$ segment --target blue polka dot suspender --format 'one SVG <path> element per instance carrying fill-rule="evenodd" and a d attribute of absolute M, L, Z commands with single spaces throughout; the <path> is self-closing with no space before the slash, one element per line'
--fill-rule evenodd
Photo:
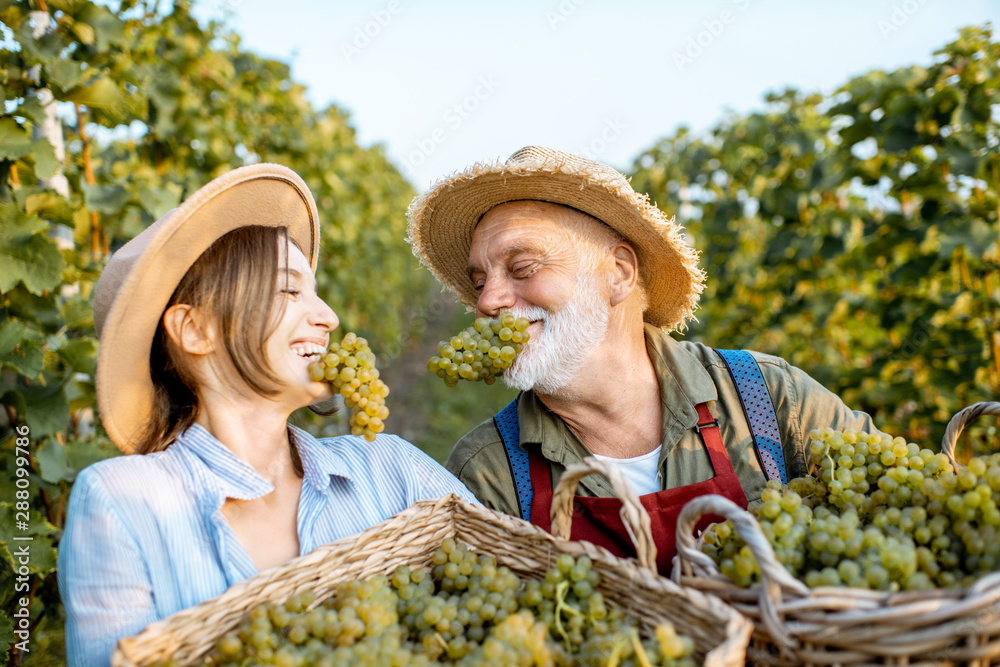
<path fill-rule="evenodd" d="M 528 453 L 520 444 L 519 427 L 517 408 L 517 399 L 510 403 L 494 417 L 494 422 L 505 448 L 515 486 L 520 513 L 522 519 L 530 522 L 533 491 L 531 483 Z"/>
<path fill-rule="evenodd" d="M 784 483 L 788 481 L 777 419 L 768 389 L 758 365 L 750 353 L 744 350 L 714 350 L 722 357 L 738 390 L 745 417 L 750 428 L 756 451 L 768 480 L 777 479 Z"/>
<path fill-rule="evenodd" d="M 776 479 L 787 482 L 784 458 L 776 416 L 769 392 L 756 361 L 749 352 L 741 350 L 716 350 L 726 364 L 739 394 L 745 417 L 750 428 L 756 451 L 768 479 Z M 533 493 L 527 452 L 520 444 L 517 404 L 516 398 L 494 417 L 494 422 L 505 448 L 516 490 L 521 518 L 530 522 Z"/>

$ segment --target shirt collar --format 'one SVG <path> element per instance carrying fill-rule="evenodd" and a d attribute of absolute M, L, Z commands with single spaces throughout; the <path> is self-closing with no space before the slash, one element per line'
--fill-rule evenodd
<path fill-rule="evenodd" d="M 330 476 L 342 477 L 349 480 L 352 476 L 349 464 L 337 451 L 336 447 L 325 444 L 306 431 L 290 425 L 291 430 L 296 442 L 304 473 L 304 480 L 318 492 L 326 494 L 331 492 Z"/>
<path fill-rule="evenodd" d="M 204 481 L 209 481 L 224 498 L 234 498 L 242 500 L 252 500 L 270 493 L 275 488 L 248 463 L 239 457 L 217 439 L 200 424 L 196 422 L 182 433 L 171 447 L 181 449 L 196 457 L 203 465 L 202 477 Z"/>
<path fill-rule="evenodd" d="M 195 423 L 183 433 L 172 446 L 181 448 L 198 458 L 204 465 L 204 473 L 223 498 L 233 498 L 243 500 L 252 500 L 263 496 L 274 490 L 273 486 L 248 463 L 239 457 L 199 424 Z M 289 425 L 302 463 L 305 482 L 324 495 L 330 492 L 330 475 L 350 478 L 348 465 L 341 456 L 304 430 Z"/>

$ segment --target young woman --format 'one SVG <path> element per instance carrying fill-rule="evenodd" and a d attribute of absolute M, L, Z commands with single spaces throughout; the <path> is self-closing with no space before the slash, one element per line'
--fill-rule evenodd
<path fill-rule="evenodd" d="M 70 665 L 106 665 L 116 642 L 153 622 L 218 595 L 236 582 L 389 518 L 417 500 L 455 493 L 472 501 L 466 487 L 427 456 L 397 436 L 379 435 L 373 443 L 349 436 L 319 440 L 287 423 L 292 411 L 331 398 L 329 385 L 311 380 L 307 367 L 326 347 L 339 319 L 318 294 L 314 275 L 319 237 L 317 210 L 305 183 L 291 171 L 275 165 L 253 165 L 217 178 L 115 253 L 102 274 L 95 297 L 95 324 L 101 340 L 96 391 L 104 427 L 125 456 L 101 462 L 82 471 L 73 489 L 59 555 L 59 585 L 65 605 L 67 654 Z"/>

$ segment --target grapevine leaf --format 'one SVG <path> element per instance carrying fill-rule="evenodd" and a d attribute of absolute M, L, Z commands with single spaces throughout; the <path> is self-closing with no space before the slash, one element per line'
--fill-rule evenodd
<path fill-rule="evenodd" d="M 942 149 L 941 155 L 951 163 L 953 172 L 957 174 L 962 174 L 972 176 L 976 174 L 981 159 L 970 151 L 956 148 L 951 146 Z"/>
<path fill-rule="evenodd" d="M 5 204 L 0 206 L 0 245 L 12 243 L 26 242 L 36 233 L 47 228 L 47 223 L 34 215 L 26 215 L 13 205 Z"/>
<path fill-rule="evenodd" d="M 38 215 L 48 220 L 64 224 L 72 224 L 73 213 L 67 201 L 60 195 L 51 191 L 47 191 L 30 195 L 25 200 L 25 210 L 30 215 Z"/>
<path fill-rule="evenodd" d="M 32 96 L 19 105 L 11 115 L 24 117 L 37 125 L 42 123 L 46 116 L 45 110 L 37 96 Z"/>
<path fill-rule="evenodd" d="M 39 465 L 39 472 L 42 479 L 51 484 L 55 484 L 62 480 L 71 480 L 75 478 L 76 471 L 67 466 L 65 448 L 52 438 L 48 438 L 45 442 L 37 447 L 35 451 L 35 458 Z"/>
<path fill-rule="evenodd" d="M 172 183 L 167 183 L 160 187 L 153 187 L 146 185 L 139 186 L 138 199 L 154 219 L 158 219 L 170 210 L 178 206 L 182 193 L 181 187 Z"/>
<path fill-rule="evenodd" d="M 67 462 L 74 470 L 79 471 L 98 461 L 122 455 L 121 453 L 107 436 L 93 436 L 84 440 L 70 440 L 65 447 L 65 453 Z"/>
<path fill-rule="evenodd" d="M 59 347 L 58 354 L 74 372 L 83 373 L 93 376 L 96 372 L 96 362 L 98 346 L 97 341 L 91 337 L 74 339 Z"/>
<path fill-rule="evenodd" d="M 12 28 L 17 28 L 23 21 L 28 13 L 21 7 L 13 5 L 13 0 L 0 0 L 0 20 L 3 24 Z"/>
<path fill-rule="evenodd" d="M 0 354 L 0 366 L 14 370 L 26 378 L 33 380 L 37 379 L 43 370 L 44 362 L 44 355 L 35 341 L 28 339 L 21 339 L 11 352 Z"/>
<path fill-rule="evenodd" d="M 56 551 L 52 545 L 51 537 L 60 531 L 45 519 L 38 511 L 28 511 L 27 522 L 22 512 L 20 517 L 15 507 L 11 502 L 0 502 L 0 555 L 18 574 L 21 567 L 25 566 L 31 574 L 45 576 L 56 568 Z M 20 562 L 21 557 L 28 561 L 26 565 Z M 19 540 L 15 537 L 32 539 Z M 27 551 L 27 558 L 23 555 Z"/>
<path fill-rule="evenodd" d="M 34 234 L 27 242 L 8 243 L 0 246 L 0 291 L 6 292 L 21 281 L 31 293 L 39 294 L 55 288 L 60 282 L 65 263 L 55 244 L 43 235 Z"/>
<path fill-rule="evenodd" d="M 63 60 L 47 65 L 45 69 L 47 81 L 62 91 L 70 91 L 81 84 L 86 73 L 82 62 L 70 59 L 68 60 Z"/>
<path fill-rule="evenodd" d="M 12 319 L 7 319 L 0 323 L 0 358 L 6 357 L 12 353 L 24 336 L 27 328 L 22 322 Z"/>
<path fill-rule="evenodd" d="M 53 294 L 39 295 L 33 294 L 21 284 L 5 294 L 8 313 L 12 316 L 34 324 L 44 333 L 53 333 L 63 326 Z"/>
<path fill-rule="evenodd" d="M 124 187 L 120 185 L 93 185 L 83 184 L 82 187 L 88 207 L 101 213 L 112 215 L 117 213 L 131 200 L 131 193 Z"/>
<path fill-rule="evenodd" d="M 31 429 L 32 436 L 36 439 L 65 430 L 69 424 L 70 414 L 62 382 L 55 382 L 47 386 L 33 385 L 21 389 L 27 403 L 25 418 Z"/>
<path fill-rule="evenodd" d="M 96 39 L 96 49 L 103 53 L 113 46 L 125 46 L 129 40 L 125 30 L 125 23 L 106 7 L 92 3 L 88 3 L 80 14 L 80 19 L 93 28 Z"/>
<path fill-rule="evenodd" d="M 18 159 L 30 153 L 32 146 L 31 138 L 25 130 L 11 117 L 0 118 L 0 159 Z"/>
<path fill-rule="evenodd" d="M 14 624 L 12 619 L 8 616 L 4 610 L 0 610 L 0 660 L 6 664 L 10 648 L 14 642 L 15 638 L 13 633 L 14 629 Z M 0 0 L 1 5 L 3 0 Z"/>
<path fill-rule="evenodd" d="M 125 107 L 129 114 L 138 119 L 144 119 L 147 117 L 149 108 L 149 101 L 143 90 L 137 90 L 132 92 L 126 92 L 125 99 Z"/>
<path fill-rule="evenodd" d="M 30 64 L 44 64 L 58 61 L 63 50 L 68 45 L 58 32 L 47 32 L 37 39 L 33 37 L 33 28 L 28 21 L 22 21 L 15 32 L 16 38 L 21 47 L 26 61 Z"/>
<path fill-rule="evenodd" d="M 77 244 L 81 246 L 91 233 L 92 229 L 92 220 L 91 211 L 85 206 L 74 211 L 72 217 L 72 226 L 74 230 L 74 237 Z"/>
<path fill-rule="evenodd" d="M 108 77 L 101 77 L 89 85 L 77 89 L 65 96 L 67 100 L 92 108 L 113 112 L 122 108 L 124 104 L 124 96 L 118 85 Z"/>
<path fill-rule="evenodd" d="M 83 329 L 88 329 L 93 327 L 93 309 L 91 303 L 78 295 L 68 299 L 60 310 L 60 314 L 68 331 Z"/>
<path fill-rule="evenodd" d="M 980 256 L 995 244 L 998 236 L 997 231 L 981 219 L 974 219 L 961 226 L 955 225 L 942 241 L 939 251 L 939 257 L 949 257 L 957 247 L 964 246 L 974 256 Z"/>
<path fill-rule="evenodd" d="M 49 179 L 59 170 L 60 164 L 56 156 L 54 147 L 47 138 L 33 142 L 32 151 L 35 163 L 35 175 L 40 179 Z"/>
<path fill-rule="evenodd" d="M 95 40 L 95 31 L 93 27 L 80 21 L 74 21 L 71 27 L 72 32 L 77 36 L 81 43 L 88 45 L 92 45 Z"/>
<path fill-rule="evenodd" d="M 12 407 L 20 416 L 24 414 L 27 407 L 25 398 L 18 389 L 22 388 L 19 384 L 15 389 L 9 377 L 5 377 L 6 374 L 0 374 L 0 393 L 0 404 Z"/>

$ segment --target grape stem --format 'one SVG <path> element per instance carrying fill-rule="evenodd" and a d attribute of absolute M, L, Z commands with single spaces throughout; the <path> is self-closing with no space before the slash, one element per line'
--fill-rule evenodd
<path fill-rule="evenodd" d="M 629 642 L 627 636 L 618 636 L 615 641 L 610 655 L 604 667 L 617 667 L 624 651 Z"/>
<path fill-rule="evenodd" d="M 556 585 L 555 627 L 558 633 L 562 636 L 566 650 L 571 652 L 571 645 L 567 634 L 562 624 L 562 615 L 563 611 L 572 615 L 581 615 L 577 609 L 565 604 L 565 600 L 570 583 L 566 580 Z"/>
<path fill-rule="evenodd" d="M 637 628 L 632 628 L 629 633 L 629 634 L 633 648 L 636 654 L 636 658 L 641 667 L 653 667 L 639 639 Z"/>

